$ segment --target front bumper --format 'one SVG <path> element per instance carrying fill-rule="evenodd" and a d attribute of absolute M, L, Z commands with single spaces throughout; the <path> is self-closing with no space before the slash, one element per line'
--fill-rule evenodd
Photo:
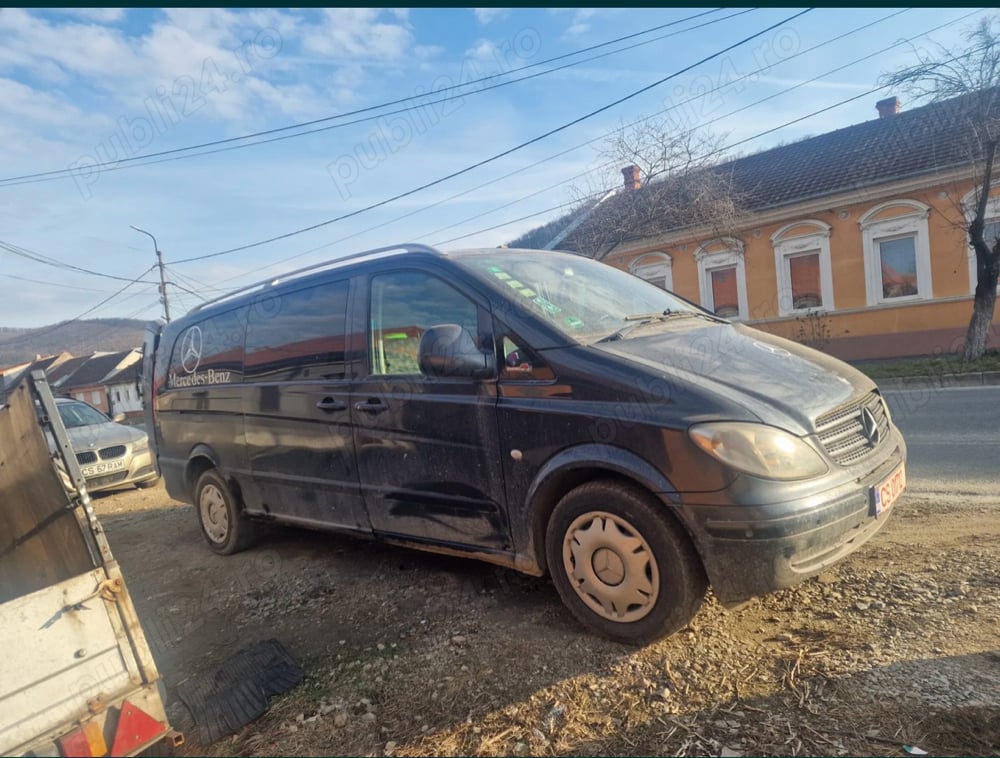
<path fill-rule="evenodd" d="M 901 435 L 894 429 L 892 437 L 884 442 L 885 451 L 871 469 L 833 487 L 773 505 L 745 505 L 737 503 L 702 505 L 685 502 L 678 511 L 693 538 L 717 598 L 725 605 L 734 605 L 756 596 L 794 585 L 839 562 L 866 542 L 884 526 L 896 506 L 876 517 L 871 497 L 871 489 L 906 461 L 906 447 Z"/>
<path fill-rule="evenodd" d="M 153 462 L 151 453 L 148 448 L 137 453 L 128 453 L 129 457 L 124 469 L 107 474 L 98 475 L 85 480 L 88 491 L 97 492 L 119 487 L 127 486 L 153 480 L 158 476 Z"/>

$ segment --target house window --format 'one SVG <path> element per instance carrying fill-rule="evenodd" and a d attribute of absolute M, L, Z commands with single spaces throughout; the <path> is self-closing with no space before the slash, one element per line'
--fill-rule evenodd
<path fill-rule="evenodd" d="M 914 200 L 898 200 L 877 206 L 866 213 L 861 219 L 865 260 L 867 299 L 869 305 L 919 299 L 932 298 L 929 240 L 927 222 L 929 207 Z"/>
<path fill-rule="evenodd" d="M 92 399 L 92 405 L 101 405 L 101 393 L 98 391 L 92 391 L 91 395 Z"/>
<path fill-rule="evenodd" d="M 895 298 L 916 296 L 919 292 L 917 279 L 916 240 L 915 236 L 907 236 L 902 238 L 876 240 L 879 258 L 882 298 L 887 300 Z"/>
<path fill-rule="evenodd" d="M 722 239 L 702 246 L 694 253 L 698 263 L 701 305 L 726 319 L 747 320 L 748 313 L 744 253 L 742 242 L 734 239 Z"/>
<path fill-rule="evenodd" d="M 121 400 L 121 394 L 120 390 L 116 390 L 116 399 L 119 403 Z"/>
<path fill-rule="evenodd" d="M 629 269 L 631 273 L 665 290 L 673 290 L 672 265 L 672 258 L 667 254 L 660 252 L 653 252 L 639 257 L 630 264 Z"/>
<path fill-rule="evenodd" d="M 774 247 L 778 282 L 778 310 L 780 316 L 788 316 L 819 309 L 827 311 L 833 310 L 833 293 L 830 250 L 830 226 L 820 221 L 808 220 L 791 223 L 778 230 L 771 238 Z"/>
<path fill-rule="evenodd" d="M 988 200 L 985 217 L 984 240 L 992 249 L 1000 237 L 1000 194 L 996 194 Z M 975 251 L 968 239 L 968 235 L 966 232 L 970 292 L 974 294 L 978 281 L 978 275 Z M 975 215 L 977 190 L 972 190 L 962 199 L 962 204 L 965 209 L 966 223 L 970 224 Z M 992 191 L 996 192 L 998 187 L 994 186 Z M 1000 293 L 1000 283 L 998 283 L 998 293 Z"/>

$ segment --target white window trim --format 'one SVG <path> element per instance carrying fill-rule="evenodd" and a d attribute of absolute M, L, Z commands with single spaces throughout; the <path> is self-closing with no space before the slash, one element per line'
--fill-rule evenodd
<path fill-rule="evenodd" d="M 862 232 L 864 253 L 867 305 L 888 304 L 933 299 L 930 260 L 928 220 L 930 207 L 915 200 L 894 200 L 876 206 L 863 215 L 859 221 Z M 887 298 L 882 296 L 881 263 L 877 241 L 902 238 L 912 236 L 914 240 L 918 294 L 910 296 Z M 910 207 L 912 212 L 886 219 L 873 220 L 881 211 L 895 207 Z"/>
<path fill-rule="evenodd" d="M 805 220 L 786 225 L 774 233 L 771 238 L 774 251 L 778 285 L 778 306 L 779 316 L 789 316 L 820 311 L 831 311 L 835 309 L 833 291 L 830 243 L 831 226 L 819 220 Z M 790 267 L 787 263 L 791 257 L 818 251 L 819 257 L 821 297 L 823 302 L 822 306 L 814 308 L 794 308 Z M 814 226 L 816 231 L 784 238 L 786 231 L 802 226 Z"/>
<path fill-rule="evenodd" d="M 745 321 L 749 318 L 748 300 L 747 296 L 744 246 L 741 241 L 733 238 L 723 238 L 701 246 L 695 252 L 699 275 L 700 299 L 702 306 L 714 312 L 714 302 L 711 283 L 711 274 L 713 270 L 736 266 L 738 305 L 739 314 L 736 320 Z M 727 249 L 713 252 L 709 252 L 704 248 L 724 244 Z"/>
<path fill-rule="evenodd" d="M 969 278 L 969 290 L 971 294 L 975 293 L 978 276 L 975 250 L 969 241 L 967 228 L 965 236 L 967 251 Z M 978 188 L 974 188 L 962 198 L 961 203 L 967 225 L 971 223 L 975 214 L 975 205 Z M 985 218 L 986 223 L 1000 221 L 1000 195 L 994 195 L 988 200 Z M 997 288 L 1000 293 L 1000 281 Z"/>
<path fill-rule="evenodd" d="M 644 254 L 633 260 L 629 266 L 629 272 L 647 281 L 663 278 L 665 285 L 665 290 L 673 291 L 672 258 L 669 254 L 657 251 Z"/>

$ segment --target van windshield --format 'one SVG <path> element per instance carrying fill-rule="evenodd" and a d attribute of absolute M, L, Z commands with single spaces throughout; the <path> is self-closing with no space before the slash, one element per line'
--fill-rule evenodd
<path fill-rule="evenodd" d="M 659 323 L 684 317 L 715 318 L 671 293 L 617 268 L 586 258 L 554 252 L 498 250 L 496 254 L 474 254 L 457 256 L 457 261 L 491 283 L 497 289 L 509 291 L 510 295 L 574 340 L 585 344 L 623 337 L 634 329 L 647 323 Z"/>

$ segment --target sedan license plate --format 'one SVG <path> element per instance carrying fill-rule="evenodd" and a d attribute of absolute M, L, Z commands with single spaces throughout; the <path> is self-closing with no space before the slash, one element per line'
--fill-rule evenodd
<path fill-rule="evenodd" d="M 882 481 L 872 487 L 872 500 L 874 515 L 878 516 L 890 508 L 902 493 L 906 486 L 905 471 L 905 466 L 901 464 L 898 468 Z"/>
<path fill-rule="evenodd" d="M 114 461 L 102 462 L 81 467 L 81 472 L 85 478 L 89 478 L 125 469 L 125 459 L 120 459 Z"/>

